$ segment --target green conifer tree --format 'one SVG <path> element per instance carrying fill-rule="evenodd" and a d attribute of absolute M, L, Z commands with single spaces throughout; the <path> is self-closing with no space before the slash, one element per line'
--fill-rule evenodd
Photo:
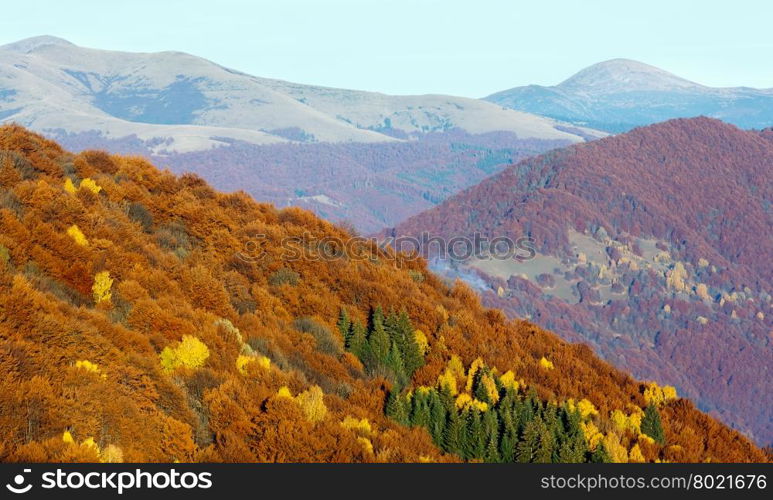
<path fill-rule="evenodd" d="M 443 432 L 443 447 L 444 451 L 462 456 L 463 456 L 462 444 L 465 436 L 465 429 L 466 425 L 462 415 L 461 416 L 455 407 L 448 413 L 448 417 L 445 428 Z"/>
<path fill-rule="evenodd" d="M 550 432 L 540 416 L 531 420 L 526 423 L 521 441 L 518 443 L 516 455 L 518 461 L 524 463 L 532 462 L 541 463 L 548 463 L 552 460 L 553 444 L 553 438 Z"/>
<path fill-rule="evenodd" d="M 385 411 L 387 415 L 401 425 L 407 425 L 409 424 L 407 412 L 404 399 L 397 391 L 390 391 L 390 392 L 387 398 L 387 402 Z"/>
<path fill-rule="evenodd" d="M 445 408 L 446 413 L 456 412 L 455 399 L 450 390 L 447 386 L 442 386 L 438 392 L 440 400 Z"/>
<path fill-rule="evenodd" d="M 518 441 L 518 436 L 511 426 L 505 425 L 500 439 L 499 450 L 499 454 L 502 462 L 515 462 L 516 448 Z"/>
<path fill-rule="evenodd" d="M 413 398 L 410 417 L 410 421 L 411 425 L 415 426 L 428 428 L 431 420 L 431 415 L 427 396 L 420 393 L 416 393 Z"/>
<path fill-rule="evenodd" d="M 490 435 L 486 449 L 483 457 L 485 462 L 494 463 L 500 462 L 499 448 L 499 444 L 496 435 Z"/>
<path fill-rule="evenodd" d="M 488 437 L 492 435 L 496 437 L 498 443 L 498 438 L 500 429 L 499 420 L 497 412 L 495 409 L 491 408 L 489 411 L 483 412 L 482 418 L 483 424 L 483 431 L 486 436 L 486 442 L 488 441 Z"/>
<path fill-rule="evenodd" d="M 367 342 L 367 332 L 365 327 L 359 321 L 355 321 L 351 327 L 351 331 L 346 348 L 362 360 L 365 346 Z"/>
<path fill-rule="evenodd" d="M 348 348 L 350 342 L 350 338 L 352 333 L 352 324 L 346 308 L 342 306 L 337 326 L 339 331 L 344 341 L 344 345 Z"/>
<path fill-rule="evenodd" d="M 380 364 L 386 364 L 389 354 L 391 343 L 389 336 L 386 331 L 384 325 L 384 318 L 380 307 L 377 307 L 372 316 L 371 329 L 368 338 L 368 343 L 376 362 Z"/>
<path fill-rule="evenodd" d="M 490 404 L 492 402 L 489 396 L 489 394 L 485 386 L 481 381 L 484 374 L 484 370 L 479 370 L 476 374 L 473 387 L 473 393 L 475 398 L 479 400 Z"/>
<path fill-rule="evenodd" d="M 645 409 L 641 422 L 641 431 L 652 438 L 661 445 L 665 443 L 665 434 L 662 425 L 660 414 L 656 406 L 650 404 Z"/>
<path fill-rule="evenodd" d="M 465 458 L 469 459 L 476 458 L 482 458 L 487 444 L 487 440 L 484 432 L 481 412 L 477 409 L 473 408 L 465 411 L 465 419 L 467 423 L 462 444 L 462 448 Z"/>
<path fill-rule="evenodd" d="M 447 412 L 440 395 L 437 390 L 433 390 L 430 394 L 429 402 L 430 410 L 430 424 L 429 431 L 435 443 L 439 445 L 443 443 L 443 435 L 447 419 Z"/>
<path fill-rule="evenodd" d="M 423 355 L 415 337 L 415 330 L 411 321 L 407 313 L 403 310 L 397 318 L 396 327 L 398 331 L 397 335 L 400 340 L 399 346 L 403 354 L 404 362 L 406 373 L 410 376 L 419 368 L 423 366 L 425 362 Z"/>
<path fill-rule="evenodd" d="M 406 385 L 409 381 L 404 368 L 402 357 L 396 343 L 392 342 L 388 357 L 387 356 L 386 365 L 391 369 L 394 374 L 395 379 L 393 382 L 402 387 Z"/>

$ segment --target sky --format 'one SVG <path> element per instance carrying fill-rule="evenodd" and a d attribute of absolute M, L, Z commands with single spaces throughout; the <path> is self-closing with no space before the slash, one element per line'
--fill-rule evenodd
<path fill-rule="evenodd" d="M 772 34 L 773 0 L 651 0 L 643 1 L 571 0 L 464 0 L 250 0 L 143 0 L 121 1 L 89 0 L 26 0 L 19 2 L 4 2 L 0 19 L 0 45 L 42 34 L 62 37 L 78 45 L 104 49 L 143 52 L 170 50 L 184 51 L 254 75 L 311 84 L 403 94 L 437 93 L 476 97 L 517 86 L 530 84 L 555 85 L 590 64 L 618 57 L 636 59 L 706 85 L 773 88 L 773 39 Z"/>

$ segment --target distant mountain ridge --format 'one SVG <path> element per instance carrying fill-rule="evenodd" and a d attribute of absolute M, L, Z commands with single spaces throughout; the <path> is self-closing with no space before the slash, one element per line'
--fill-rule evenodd
<path fill-rule="evenodd" d="M 755 89 L 743 87 L 723 88 L 712 88 L 679 77 L 661 69 L 636 61 L 625 59 L 614 59 L 596 64 L 584 69 L 556 86 L 533 85 L 513 88 L 490 95 L 485 100 L 511 108 L 615 133 L 670 119 L 692 117 L 703 115 L 720 119 L 746 129 L 759 129 L 773 126 L 773 89 Z"/>
<path fill-rule="evenodd" d="M 407 135 L 461 129 L 473 134 L 501 131 L 512 132 L 525 139 L 581 141 L 586 134 L 597 137 L 604 135 L 594 131 L 572 132 L 553 120 L 499 107 L 480 100 L 440 95 L 412 96 L 390 96 L 376 93 L 318 87 L 256 77 L 226 68 L 204 59 L 180 52 L 134 53 L 100 50 L 81 47 L 56 37 L 42 36 L 0 46 L 0 121 L 16 122 L 56 137 L 69 133 L 97 132 L 111 140 L 134 136 L 149 143 L 156 153 L 204 150 L 235 140 L 256 144 L 303 142 L 394 142 Z"/>

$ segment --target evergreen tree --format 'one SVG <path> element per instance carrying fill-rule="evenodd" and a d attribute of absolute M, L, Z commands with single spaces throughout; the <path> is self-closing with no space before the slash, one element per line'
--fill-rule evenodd
<path fill-rule="evenodd" d="M 517 461 L 524 463 L 530 462 L 543 463 L 547 463 L 551 462 L 554 444 L 553 437 L 551 433 L 541 418 L 537 417 L 527 423 L 524 430 L 523 436 L 517 447 Z"/>
<path fill-rule="evenodd" d="M 371 311 L 370 326 L 370 330 L 374 330 L 378 324 L 379 326 L 384 329 L 385 319 L 381 306 L 377 306 Z"/>
<path fill-rule="evenodd" d="M 517 423 L 520 417 L 518 397 L 512 389 L 508 388 L 504 390 L 503 395 L 497 405 L 498 410 L 503 419 L 506 414 L 507 418 L 507 422 L 517 430 L 519 429 Z"/>
<path fill-rule="evenodd" d="M 584 435 L 581 428 L 581 416 L 579 411 L 568 411 L 564 406 L 559 411 L 561 424 L 561 430 L 557 434 L 557 446 L 554 453 L 554 462 L 563 463 L 580 463 L 584 462 L 587 451 L 587 446 Z"/>
<path fill-rule="evenodd" d="M 352 325 L 346 348 L 356 356 L 362 360 L 367 339 L 367 333 L 365 327 L 359 321 L 355 321 Z"/>
<path fill-rule="evenodd" d="M 398 316 L 394 312 L 390 312 L 384 320 L 384 325 L 385 329 L 391 340 L 397 343 L 400 348 L 402 353 L 404 341 L 404 337 L 403 333 L 400 329 Z"/>
<path fill-rule="evenodd" d="M 376 362 L 380 364 L 386 364 L 388 358 L 391 345 L 390 339 L 385 329 L 383 314 L 380 307 L 377 307 L 372 316 L 372 324 L 370 333 L 368 337 L 368 344 Z"/>
<path fill-rule="evenodd" d="M 537 427 L 536 422 L 534 420 L 527 422 L 521 439 L 517 446 L 516 458 L 519 463 L 530 463 L 535 461 L 536 456 L 539 445 L 539 431 Z"/>
<path fill-rule="evenodd" d="M 483 459 L 487 462 L 491 463 L 495 463 L 500 462 L 500 459 L 498 441 L 496 435 L 492 434 L 489 438 Z"/>
<path fill-rule="evenodd" d="M 518 441 L 518 436 L 513 427 L 505 424 L 500 440 L 499 451 L 500 458 L 502 462 L 511 462 L 515 461 L 516 452 L 516 448 Z"/>
<path fill-rule="evenodd" d="M 481 412 L 475 408 L 471 408 L 465 412 L 467 424 L 462 445 L 462 449 L 466 459 L 477 458 L 482 458 L 487 444 L 487 440 L 484 432 Z"/>
<path fill-rule="evenodd" d="M 403 364 L 403 360 L 396 343 L 392 342 L 386 364 L 391 368 L 394 374 L 395 378 L 393 382 L 402 387 L 406 385 L 408 381 Z"/>
<path fill-rule="evenodd" d="M 665 443 L 665 436 L 659 412 L 656 406 L 650 404 L 645 409 L 641 422 L 641 432 L 649 436 L 661 445 Z"/>
<path fill-rule="evenodd" d="M 412 399 L 412 405 L 410 417 L 410 422 L 412 426 L 429 427 L 431 416 L 427 398 L 425 395 L 417 392 Z"/>
<path fill-rule="evenodd" d="M 342 307 L 339 319 L 337 325 L 339 331 L 344 341 L 344 345 L 348 348 L 350 343 L 350 339 L 352 332 L 352 326 L 351 321 L 346 308 Z"/>
<path fill-rule="evenodd" d="M 526 423 L 534 419 L 541 411 L 541 406 L 537 398 L 536 392 L 532 389 L 531 389 L 528 397 L 519 404 L 519 417 L 523 428 L 525 429 Z"/>
<path fill-rule="evenodd" d="M 416 341 L 415 334 L 415 330 L 406 312 L 402 311 L 397 319 L 396 325 L 398 333 L 397 335 L 401 342 L 400 346 L 402 351 L 406 373 L 409 377 L 419 368 L 423 366 L 425 361 L 419 345 Z"/>
<path fill-rule="evenodd" d="M 443 434 L 443 449 L 447 452 L 463 456 L 462 444 L 464 439 L 466 425 L 462 415 L 461 416 L 455 407 L 453 410 L 449 412 L 447 422 Z"/>
<path fill-rule="evenodd" d="M 401 425 L 409 425 L 407 411 L 405 406 L 405 402 L 403 397 L 399 395 L 397 391 L 390 391 L 387 400 L 386 409 L 385 411 L 387 416 L 391 418 Z"/>
<path fill-rule="evenodd" d="M 435 389 L 430 394 L 429 402 L 430 410 L 430 423 L 429 430 L 432 437 L 436 444 L 441 444 L 443 440 L 443 433 L 447 419 L 447 412 L 439 394 Z"/>
<path fill-rule="evenodd" d="M 482 384 L 482 379 L 485 374 L 483 368 L 475 374 L 475 378 L 473 386 L 473 393 L 475 398 L 481 401 L 488 403 L 492 403 L 488 393 L 487 389 L 483 383 Z"/>
<path fill-rule="evenodd" d="M 553 461 L 559 463 L 581 463 L 585 462 L 587 448 L 584 439 L 581 435 L 579 440 L 575 437 L 564 441 L 557 447 Z"/>
<path fill-rule="evenodd" d="M 456 412 L 455 400 L 450 390 L 447 386 L 442 386 L 438 392 L 440 400 L 443 405 L 445 409 L 446 413 Z"/>
<path fill-rule="evenodd" d="M 483 412 L 483 431 L 487 441 L 489 436 L 495 436 L 498 443 L 499 431 L 499 419 L 496 410 L 492 408 L 489 411 Z"/>

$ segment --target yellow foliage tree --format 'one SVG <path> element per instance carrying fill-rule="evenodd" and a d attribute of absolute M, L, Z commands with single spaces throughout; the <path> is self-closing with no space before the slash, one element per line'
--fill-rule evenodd
<path fill-rule="evenodd" d="M 641 441 L 645 442 L 651 445 L 655 444 L 655 440 L 651 437 L 645 434 L 639 434 L 638 436 L 638 440 Z"/>
<path fill-rule="evenodd" d="M 554 364 L 549 360 L 543 356 L 539 361 L 539 364 L 541 368 L 548 370 L 550 370 L 554 369 Z"/>
<path fill-rule="evenodd" d="M 457 379 L 453 372 L 448 367 L 438 378 L 438 385 L 441 389 L 445 387 L 449 390 L 450 394 L 454 396 L 458 394 L 457 383 Z"/>
<path fill-rule="evenodd" d="M 638 444 L 635 444 L 631 449 L 628 457 L 628 461 L 632 463 L 641 463 L 645 462 L 645 458 Z"/>
<path fill-rule="evenodd" d="M 290 389 L 286 386 L 281 386 L 276 395 L 276 397 L 280 398 L 284 398 L 293 399 L 292 393 L 291 393 Z"/>
<path fill-rule="evenodd" d="M 360 434 L 367 436 L 371 435 L 372 431 L 371 425 L 367 418 L 357 419 L 347 415 L 341 423 L 341 426 L 345 428 L 353 431 Z"/>
<path fill-rule="evenodd" d="M 483 360 L 479 357 L 474 360 L 471 365 L 468 372 L 467 376 L 466 389 L 465 387 L 466 392 L 471 392 L 474 384 L 476 374 L 478 370 L 484 366 Z"/>
<path fill-rule="evenodd" d="M 466 393 L 462 393 L 456 398 L 455 403 L 456 407 L 460 409 L 464 408 L 465 407 L 472 402 L 472 398 L 470 395 Z"/>
<path fill-rule="evenodd" d="M 95 181 L 89 178 L 84 178 L 81 182 L 79 188 L 83 189 L 83 188 L 87 189 L 93 193 L 98 194 L 102 189 Z"/>
<path fill-rule="evenodd" d="M 82 246 L 88 246 L 88 240 L 82 232 L 77 225 L 71 225 L 67 230 L 67 234 L 74 240 L 77 245 Z"/>
<path fill-rule="evenodd" d="M 611 413 L 610 418 L 616 429 L 620 432 L 630 431 L 636 435 L 640 434 L 641 416 L 641 412 L 634 411 L 631 415 L 626 415 L 622 410 L 615 410 Z"/>
<path fill-rule="evenodd" d="M 447 367 L 452 374 L 459 379 L 463 379 L 465 376 L 465 371 L 464 366 L 461 360 L 457 355 L 453 355 L 449 361 Z"/>
<path fill-rule="evenodd" d="M 243 375 L 247 375 L 247 366 L 252 363 L 256 363 L 259 367 L 265 370 L 270 369 L 271 361 L 268 357 L 259 355 L 258 356 L 254 355 L 242 354 L 237 357 L 236 362 L 236 367 L 239 372 Z"/>
<path fill-rule="evenodd" d="M 311 422 L 318 422 L 322 420 L 326 417 L 328 411 L 324 401 L 324 394 L 321 388 L 315 385 L 298 395 L 295 399 L 300 406 L 307 419 Z"/>
<path fill-rule="evenodd" d="M 577 404 L 577 408 L 579 411 L 582 418 L 585 419 L 598 415 L 598 412 L 593 403 L 586 399 L 581 399 Z"/>
<path fill-rule="evenodd" d="M 183 368 L 194 369 L 202 367 L 209 356 L 209 350 L 205 344 L 195 337 L 188 335 L 184 335 L 177 347 L 173 348 L 168 346 L 164 348 L 160 355 L 161 366 L 164 371 L 168 373 L 173 371 L 178 368 Z"/>
<path fill-rule="evenodd" d="M 470 401 L 469 406 L 471 408 L 477 409 L 479 411 L 484 412 L 488 410 L 489 409 L 489 405 L 485 402 L 480 401 L 476 399 L 474 399 Z"/>
<path fill-rule="evenodd" d="M 676 389 L 672 386 L 667 386 L 661 387 L 655 382 L 649 382 L 646 387 L 643 394 L 645 399 L 648 404 L 652 404 L 658 406 L 662 405 L 669 401 L 677 399 L 678 395 Z"/>
<path fill-rule="evenodd" d="M 108 271 L 101 271 L 96 274 L 92 290 L 95 303 L 100 303 L 105 302 L 109 303 L 112 297 L 111 289 L 113 282 Z"/>
<path fill-rule="evenodd" d="M 604 436 L 599 430 L 593 422 L 590 421 L 586 422 L 581 422 L 580 425 L 584 435 L 588 449 L 592 451 L 596 449 L 597 445 L 604 439 Z"/>
<path fill-rule="evenodd" d="M 239 355 L 236 360 L 236 368 L 242 375 L 246 375 L 246 371 L 247 365 L 254 361 L 255 359 L 254 357 L 245 355 Z"/>
<path fill-rule="evenodd" d="M 625 447 L 621 445 L 618 435 L 613 432 L 608 432 L 604 438 L 603 443 L 612 463 L 628 463 L 628 452 Z"/>
<path fill-rule="evenodd" d="M 374 452 L 374 450 L 372 442 L 368 438 L 360 436 L 357 440 L 363 447 L 366 452 L 367 453 L 372 455 Z"/>
<path fill-rule="evenodd" d="M 499 399 L 499 394 L 498 389 L 495 382 L 490 376 L 486 375 L 480 380 L 484 387 L 487 395 L 492 404 L 495 404 Z"/>
<path fill-rule="evenodd" d="M 77 190 L 72 181 L 70 178 L 67 178 L 64 184 L 64 189 L 67 193 L 74 194 Z"/>
<path fill-rule="evenodd" d="M 457 408 L 462 409 L 471 409 L 473 408 L 483 412 L 487 411 L 489 407 L 487 403 L 475 399 L 467 393 L 461 393 L 456 399 L 455 404 Z"/>
<path fill-rule="evenodd" d="M 510 370 L 506 371 L 499 379 L 501 383 L 504 387 L 513 389 L 514 391 L 518 391 L 521 386 L 521 382 L 517 381 L 515 378 L 515 374 Z"/>
<path fill-rule="evenodd" d="M 667 286 L 677 291 L 684 291 L 686 287 L 685 281 L 688 275 L 686 270 L 681 262 L 676 262 L 673 268 L 666 273 L 666 278 Z"/>
<path fill-rule="evenodd" d="M 266 370 L 270 369 L 271 363 L 271 359 L 265 356 L 257 356 L 256 358 L 258 366 L 265 370 Z"/>
<path fill-rule="evenodd" d="M 75 367 L 97 375 L 104 379 L 108 378 L 102 371 L 98 364 L 91 362 L 87 360 L 79 360 L 75 362 Z"/>
<path fill-rule="evenodd" d="M 414 338 L 415 342 L 419 349 L 419 351 L 422 355 L 426 355 L 429 351 L 429 345 L 428 340 L 426 336 L 422 331 L 417 329 L 414 333 Z"/>

